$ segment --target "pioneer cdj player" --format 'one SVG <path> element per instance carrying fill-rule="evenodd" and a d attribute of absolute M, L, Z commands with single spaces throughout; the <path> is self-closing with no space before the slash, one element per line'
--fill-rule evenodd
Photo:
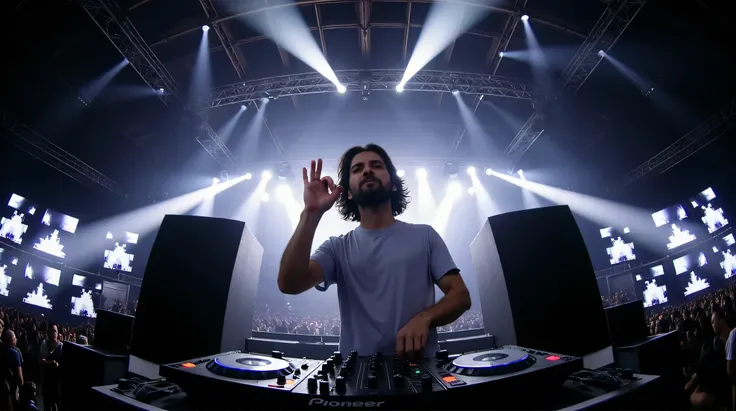
<path fill-rule="evenodd" d="M 274 351 L 269 355 L 243 353 L 236 351 L 161 366 L 160 375 L 175 383 L 197 403 L 208 408 L 219 407 L 245 409 L 279 408 L 286 409 L 341 408 L 425 409 L 528 408 L 547 391 L 558 388 L 570 374 L 582 368 L 582 359 L 513 346 L 505 346 L 498 349 L 451 355 L 443 350 L 437 352 L 436 358 L 413 362 L 400 359 L 394 355 L 377 352 L 369 356 L 361 356 L 354 351 L 346 355 L 337 351 L 329 359 L 322 361 L 285 357 L 282 352 Z M 513 397 L 514 391 L 527 394 L 520 398 Z"/>

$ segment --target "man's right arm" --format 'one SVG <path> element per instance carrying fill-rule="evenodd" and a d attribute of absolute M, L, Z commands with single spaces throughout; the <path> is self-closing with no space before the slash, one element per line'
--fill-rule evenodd
<path fill-rule="evenodd" d="M 324 274 L 321 266 L 316 262 L 310 259 L 310 252 L 317 227 L 321 218 L 322 214 L 303 211 L 296 229 L 283 254 L 278 275 L 278 286 L 281 293 L 294 295 L 302 293 L 324 281 Z"/>

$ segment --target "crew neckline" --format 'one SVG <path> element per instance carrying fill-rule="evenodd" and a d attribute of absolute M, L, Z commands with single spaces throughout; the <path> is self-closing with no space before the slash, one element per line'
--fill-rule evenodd
<path fill-rule="evenodd" d="M 363 234 L 372 237 L 376 237 L 381 236 L 387 234 L 396 229 L 396 227 L 405 223 L 399 220 L 395 220 L 395 222 L 389 226 L 384 228 L 376 229 L 366 229 L 359 225 L 355 230 Z"/>

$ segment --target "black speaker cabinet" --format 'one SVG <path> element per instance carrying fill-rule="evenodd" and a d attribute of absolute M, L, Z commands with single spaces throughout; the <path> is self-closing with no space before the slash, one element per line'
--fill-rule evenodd
<path fill-rule="evenodd" d="M 485 328 L 485 332 L 495 336 L 497 345 L 513 344 L 541 350 L 580 356 L 586 355 L 611 346 L 611 341 L 593 267 L 580 231 L 569 208 L 565 206 L 555 206 L 507 213 L 488 218 L 471 245 L 471 254 L 476 273 Z"/>
<path fill-rule="evenodd" d="M 130 354 L 157 364 L 175 362 L 232 350 L 242 350 L 252 331 L 252 319 L 263 249 L 243 221 L 193 216 L 167 215 L 163 220 L 150 255 L 141 287 L 135 319 Z"/>
<path fill-rule="evenodd" d="M 131 339 L 134 320 L 133 316 L 105 310 L 96 310 L 95 333 L 93 343 L 94 347 L 98 349 L 104 350 L 109 353 L 127 354 Z"/>
<path fill-rule="evenodd" d="M 623 346 L 633 344 L 647 339 L 649 332 L 646 322 L 646 316 L 642 300 L 637 300 L 631 302 L 610 307 L 605 309 L 609 330 L 614 346 Z"/>
<path fill-rule="evenodd" d="M 65 409 L 74 410 L 83 410 L 92 409 L 89 405 L 89 398 L 91 391 L 91 387 L 112 384 L 125 377 L 128 370 L 129 356 L 125 354 L 119 354 L 100 349 L 64 341 L 63 354 L 61 362 L 61 370 L 62 376 L 61 383 L 62 401 Z"/>

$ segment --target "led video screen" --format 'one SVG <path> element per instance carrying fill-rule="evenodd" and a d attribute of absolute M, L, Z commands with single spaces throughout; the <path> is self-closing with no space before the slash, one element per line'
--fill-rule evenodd
<path fill-rule="evenodd" d="M 35 203 L 17 194 L 12 194 L 7 205 L 15 209 L 20 213 L 31 215 L 35 215 L 38 207 Z"/>
<path fill-rule="evenodd" d="M 0 295 L 5 296 L 9 296 L 10 289 L 10 285 L 12 281 L 11 277 L 5 274 L 4 270 L 0 270 Z"/>
<path fill-rule="evenodd" d="M 610 241 L 610 246 L 605 249 L 609 257 L 609 262 L 612 265 L 628 261 L 636 260 L 636 256 L 634 250 L 635 247 L 633 242 L 627 242 L 621 237 L 630 233 L 628 226 L 620 230 L 611 227 L 601 228 L 600 231 L 601 237 L 605 239 L 608 238 Z"/>
<path fill-rule="evenodd" d="M 47 230 L 42 230 L 33 246 L 34 249 L 59 258 L 65 258 L 67 253 L 63 250 L 65 246 L 62 242 L 62 238 L 59 229 L 53 229 L 50 233 L 46 233 Z"/>
<path fill-rule="evenodd" d="M 109 230 L 106 235 L 106 239 L 107 246 L 104 252 L 104 258 L 103 267 L 109 269 L 118 271 L 131 272 L 134 259 L 134 248 L 138 241 L 139 234 L 122 231 L 118 233 Z"/>
<path fill-rule="evenodd" d="M 699 268 L 704 266 L 708 263 L 705 252 L 695 252 L 680 257 L 672 260 L 675 270 L 676 276 Z"/>
<path fill-rule="evenodd" d="M 66 215 L 55 211 L 50 209 L 47 209 L 43 217 L 41 223 L 53 229 L 65 231 L 72 234 L 76 232 L 77 226 L 79 222 L 77 218 Z"/>
<path fill-rule="evenodd" d="M 73 276 L 72 285 L 83 288 L 90 289 L 98 291 L 102 291 L 103 283 L 102 281 L 97 279 L 98 278 L 84 276 L 79 274 L 74 274 Z"/>
<path fill-rule="evenodd" d="M 71 297 L 71 306 L 70 313 L 73 315 L 91 318 L 96 318 L 96 311 L 99 297 L 99 293 L 94 293 L 92 289 L 75 288 L 75 295 Z"/>
<path fill-rule="evenodd" d="M 698 238 L 688 230 L 679 225 L 673 222 L 670 226 L 670 234 L 668 237 L 667 249 L 672 250 L 681 246 L 694 241 Z"/>
<path fill-rule="evenodd" d="M 638 287 L 641 291 L 643 300 L 643 304 L 645 308 L 667 303 L 667 289 L 665 284 L 660 285 L 658 282 L 662 278 L 656 278 L 664 275 L 664 268 L 662 265 L 651 267 L 648 270 L 635 275 Z"/>
<path fill-rule="evenodd" d="M 736 246 L 733 246 L 736 242 L 733 234 L 728 234 L 719 240 L 717 244 L 711 247 L 714 255 L 714 261 L 719 261 L 719 265 L 726 280 L 736 274 Z"/>
<path fill-rule="evenodd" d="M 27 304 L 32 305 L 50 310 L 52 311 L 57 291 L 57 287 L 51 286 L 42 282 L 32 281 L 26 281 L 24 289 L 24 295 L 23 302 Z"/>
<path fill-rule="evenodd" d="M 13 215 L 7 218 L 3 216 L 0 220 L 0 237 L 2 237 L 12 241 L 18 244 L 22 244 L 23 236 L 28 231 L 28 225 L 26 224 L 26 216 L 24 213 L 20 213 L 16 210 Z"/>
<path fill-rule="evenodd" d="M 693 252 L 673 260 L 677 280 L 682 288 L 684 297 L 707 289 L 711 287 L 711 279 L 706 274 L 705 268 L 708 264 L 708 258 L 704 252 Z"/>
<path fill-rule="evenodd" d="M 18 268 L 19 262 L 18 256 L 11 254 L 10 251 L 0 247 L 0 274 L 9 275 L 16 272 Z"/>
<path fill-rule="evenodd" d="M 61 270 L 36 263 L 27 263 L 24 272 L 24 277 L 31 280 L 35 280 L 58 287 L 61 277 Z"/>
<path fill-rule="evenodd" d="M 728 225 L 728 221 L 724 214 L 723 209 L 716 204 L 715 205 L 716 195 L 712 188 L 707 188 L 707 189 L 699 193 L 694 197 L 690 199 L 690 204 L 693 209 L 692 213 L 699 216 L 702 222 L 711 234 Z"/>
<path fill-rule="evenodd" d="M 689 217 L 685 209 L 682 205 L 673 205 L 675 206 L 668 207 L 652 214 L 653 219 L 656 227 L 660 227 L 672 223 L 676 223 L 685 219 Z"/>

